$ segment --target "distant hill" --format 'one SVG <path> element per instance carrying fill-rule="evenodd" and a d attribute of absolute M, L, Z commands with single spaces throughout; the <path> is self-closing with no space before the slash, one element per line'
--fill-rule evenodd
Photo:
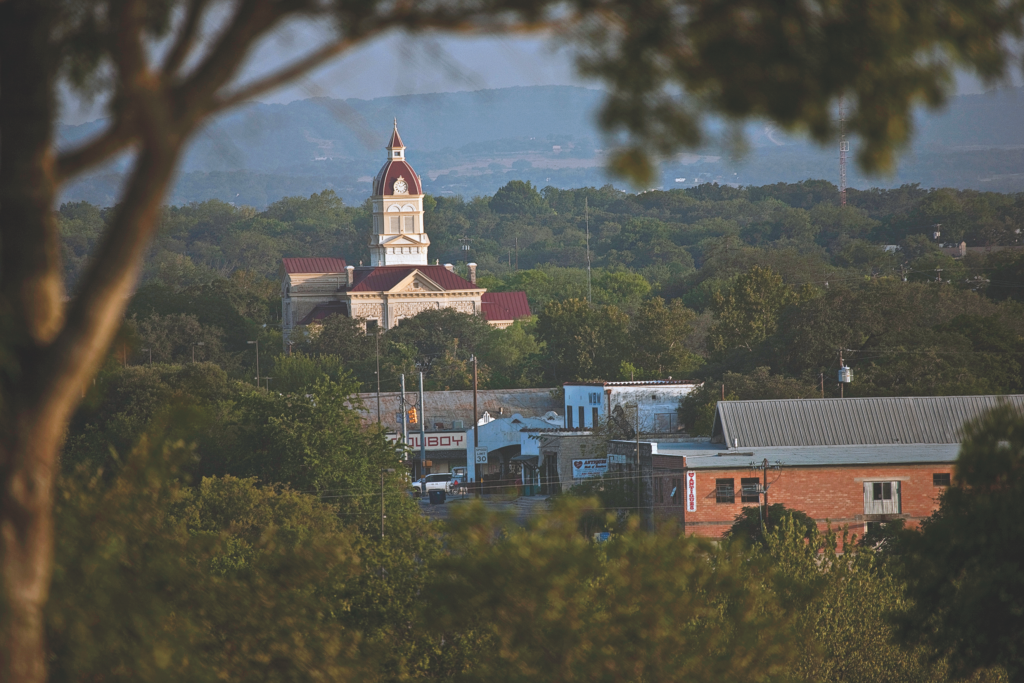
<path fill-rule="evenodd" d="M 284 105 L 249 104 L 215 121 L 199 134 L 189 150 L 169 202 L 179 204 L 213 198 L 262 208 L 283 196 L 306 195 L 331 187 L 349 204 L 360 204 L 370 193 L 370 179 L 383 161 L 383 146 L 396 116 L 411 160 L 424 179 L 425 190 L 433 194 L 490 195 L 511 178 L 530 180 L 539 186 L 574 187 L 612 183 L 603 170 L 603 139 L 594 122 L 604 94 L 600 90 L 563 86 L 539 86 L 358 100 L 308 99 Z M 1024 89 L 1005 89 L 992 94 L 954 97 L 945 111 L 918 115 L 918 134 L 893 177 L 865 178 L 851 163 L 849 175 L 851 187 L 891 187 L 906 183 L 999 191 L 1024 191 Z M 820 178 L 837 181 L 837 153 L 789 138 L 768 126 L 751 124 L 746 127 L 751 151 L 737 162 L 713 148 L 685 155 L 665 165 L 659 187 L 666 189 L 710 182 L 756 185 Z M 62 198 L 110 205 L 118 195 L 123 165 L 114 164 L 67 187 Z M 97 133 L 103 121 L 60 128 L 59 145 L 65 147 Z"/>

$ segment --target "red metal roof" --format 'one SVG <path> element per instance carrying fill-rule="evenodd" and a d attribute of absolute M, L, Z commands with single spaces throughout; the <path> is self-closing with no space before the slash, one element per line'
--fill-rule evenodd
<path fill-rule="evenodd" d="M 333 314 L 348 316 L 348 307 L 346 303 L 342 302 L 331 302 L 323 304 L 319 304 L 296 324 L 300 325 L 308 325 L 312 322 L 322 320 Z"/>
<path fill-rule="evenodd" d="M 384 195 L 394 195 L 394 183 L 401 177 L 408 184 L 408 194 L 413 195 L 423 194 L 420 179 L 411 166 L 404 159 L 393 159 L 386 162 L 376 176 L 373 186 L 373 194 L 377 196 Z"/>
<path fill-rule="evenodd" d="M 521 291 L 511 292 L 487 292 L 482 295 L 482 311 L 486 320 L 495 321 L 512 320 L 529 317 L 531 313 L 525 292 Z"/>
<path fill-rule="evenodd" d="M 290 274 L 297 273 L 340 273 L 345 272 L 346 267 L 346 263 L 344 259 L 331 257 L 297 257 L 293 258 L 283 258 L 282 261 L 286 272 Z"/>
<path fill-rule="evenodd" d="M 405 147 L 401 139 L 397 129 L 397 121 L 391 138 L 387 147 L 387 149 L 404 149 Z"/>
<path fill-rule="evenodd" d="M 400 266 L 383 266 L 363 268 L 355 268 L 354 273 L 354 284 L 349 291 L 388 291 L 416 269 L 447 291 L 473 289 L 478 288 L 467 280 L 439 265 L 428 265 L 412 266 L 402 265 Z"/>

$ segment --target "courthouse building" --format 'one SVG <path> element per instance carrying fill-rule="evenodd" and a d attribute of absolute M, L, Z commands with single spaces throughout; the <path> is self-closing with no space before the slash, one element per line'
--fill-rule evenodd
<path fill-rule="evenodd" d="M 282 324 L 285 342 L 295 326 L 314 324 L 334 313 L 363 320 L 368 330 L 393 328 L 403 319 L 427 310 L 451 308 L 464 313 L 480 315 L 496 327 L 508 327 L 515 319 L 529 317 L 530 312 L 524 292 L 488 292 L 476 284 L 476 263 L 468 263 L 468 279 L 457 274 L 451 264 L 429 264 L 428 251 L 430 240 L 424 229 L 423 189 L 421 179 L 405 158 L 405 149 L 396 124 L 387 147 L 387 159 L 373 181 L 369 266 L 353 265 L 340 257 L 314 257 L 284 258 L 282 265 Z"/>

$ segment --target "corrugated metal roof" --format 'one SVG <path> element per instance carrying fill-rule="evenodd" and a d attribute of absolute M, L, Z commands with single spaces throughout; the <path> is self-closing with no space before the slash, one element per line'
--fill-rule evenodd
<path fill-rule="evenodd" d="M 963 426 L 986 411 L 1005 402 L 1024 412 L 1024 395 L 981 396 L 897 397 L 826 399 L 790 399 L 751 401 L 719 401 L 712 438 L 723 437 L 727 447 L 748 447 L 884 444 L 957 444 L 962 440 Z"/>
<path fill-rule="evenodd" d="M 447 291 L 457 290 L 478 289 L 476 285 L 448 270 L 443 266 L 420 265 L 418 266 L 386 266 L 355 268 L 353 278 L 355 283 L 350 291 L 389 291 L 411 273 L 417 270 Z"/>
<path fill-rule="evenodd" d="M 746 469 L 753 463 L 760 464 L 765 458 L 772 464 L 781 463 L 783 467 L 848 466 L 858 465 L 873 466 L 895 464 L 934 463 L 950 463 L 956 460 L 960 448 L 959 444 L 919 444 L 909 445 L 899 444 L 877 445 L 786 447 L 753 448 L 730 452 L 710 450 L 703 448 L 681 448 L 682 444 L 658 444 L 657 454 L 665 456 L 685 456 L 687 467 L 695 469 L 722 469 L 735 468 Z"/>
<path fill-rule="evenodd" d="M 346 263 L 344 259 L 331 257 L 291 257 L 282 259 L 283 265 L 286 272 L 290 274 L 297 273 L 343 273 L 346 269 Z"/>
<path fill-rule="evenodd" d="M 490 321 L 505 320 L 512 320 L 530 317 L 531 313 L 525 292 L 521 291 L 511 292 L 487 292 L 482 295 L 481 302 L 482 311 L 486 320 Z"/>
<path fill-rule="evenodd" d="M 534 389 L 478 390 L 478 409 L 481 415 L 486 410 L 492 417 L 507 416 L 518 413 L 525 417 L 539 417 L 550 411 L 560 414 L 561 402 L 554 389 Z M 443 422 L 450 428 L 452 420 L 462 420 L 466 428 L 471 427 L 473 418 L 473 390 L 424 392 L 426 426 L 432 430 L 436 422 Z M 400 392 L 381 393 L 381 409 L 382 421 L 390 427 L 395 423 L 395 414 L 400 411 Z M 367 424 L 376 421 L 377 413 L 376 393 L 363 393 L 358 395 L 363 402 L 362 417 Z M 414 389 L 414 382 L 409 381 L 406 395 L 407 401 L 417 402 L 417 393 Z"/>
<path fill-rule="evenodd" d="M 704 383 L 702 380 L 692 379 L 683 379 L 679 380 L 671 379 L 665 379 L 663 380 L 647 380 L 625 381 L 602 381 L 564 382 L 562 386 L 596 386 L 603 387 L 607 386 L 622 387 L 635 387 L 640 388 L 648 386 L 674 386 L 678 385 L 695 386 L 699 386 Z"/>

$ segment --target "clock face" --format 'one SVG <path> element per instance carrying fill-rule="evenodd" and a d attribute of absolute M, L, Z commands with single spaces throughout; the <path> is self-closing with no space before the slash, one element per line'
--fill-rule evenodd
<path fill-rule="evenodd" d="M 398 194 L 408 194 L 408 186 L 406 181 L 400 176 L 394 183 L 393 188 L 393 193 L 397 195 Z"/>

